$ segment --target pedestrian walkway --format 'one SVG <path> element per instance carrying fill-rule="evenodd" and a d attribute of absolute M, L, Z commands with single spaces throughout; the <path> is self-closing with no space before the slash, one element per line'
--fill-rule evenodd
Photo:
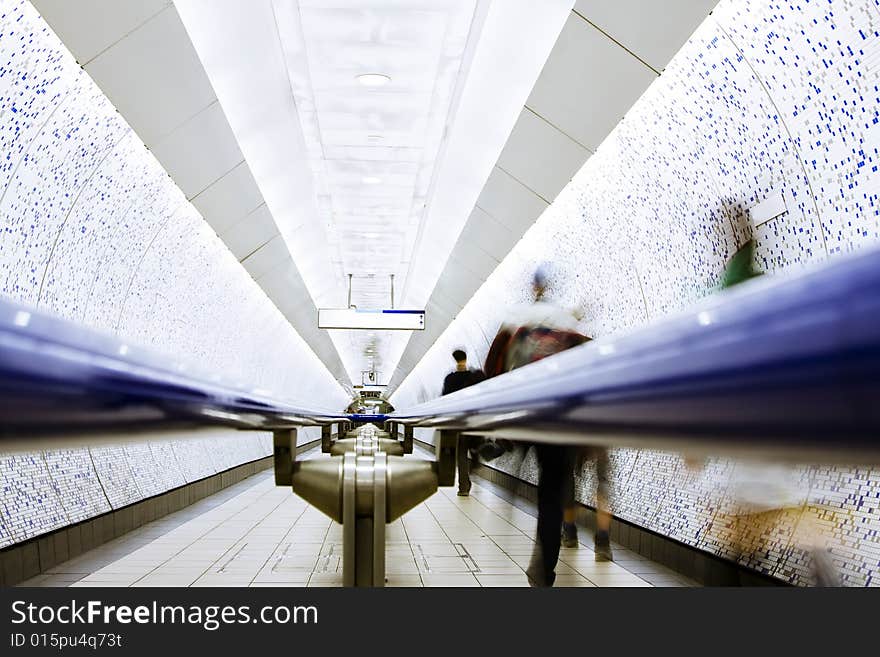
<path fill-rule="evenodd" d="M 342 528 L 285 488 L 275 486 L 272 471 L 266 471 L 62 564 L 22 584 L 26 586 L 98 587 L 281 586 L 342 586 Z M 388 586 L 423 587 L 510 587 L 529 586 L 524 572 L 532 551 L 536 520 L 533 507 L 475 476 L 470 497 L 457 497 L 454 488 L 444 488 L 386 528 L 386 577 Z M 556 587 L 631 586 L 697 586 L 695 582 L 619 546 L 615 546 L 615 563 L 596 563 L 591 547 L 591 535 L 581 528 L 581 545 L 575 549 L 562 548 Z M 328 458 L 314 449 L 307 458 Z"/>

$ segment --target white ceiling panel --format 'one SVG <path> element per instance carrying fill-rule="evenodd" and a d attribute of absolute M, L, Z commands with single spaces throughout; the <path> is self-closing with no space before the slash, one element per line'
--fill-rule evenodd
<path fill-rule="evenodd" d="M 414 256 L 411 260 L 405 297 L 410 303 L 422 305 L 439 283 L 447 256 L 453 249 L 480 192 L 514 126 L 524 103 L 569 13 L 574 0 L 507 0 L 490 3 L 453 124 L 449 126 L 444 155 L 429 194 L 426 220 L 420 228 Z"/>
<path fill-rule="evenodd" d="M 582 145 L 594 151 L 658 74 L 576 14 L 572 13 L 561 33 L 527 102 L 527 106 Z"/>
<path fill-rule="evenodd" d="M 496 166 L 504 170 L 546 201 L 551 202 L 588 158 L 591 152 L 555 128 L 545 120 L 528 109 L 523 110 L 500 157 Z"/>
<path fill-rule="evenodd" d="M 426 330 L 423 332 L 418 332 L 413 334 L 418 339 L 429 344 L 433 343 L 434 340 L 454 318 L 457 312 L 443 307 L 432 301 L 426 306 Z"/>
<path fill-rule="evenodd" d="M 546 201 L 538 196 L 503 170 L 494 168 L 477 201 L 477 207 L 495 218 L 515 234 L 521 235 L 532 224 L 548 205 Z"/>
<path fill-rule="evenodd" d="M 243 265 L 253 278 L 259 282 L 261 278 L 290 260 L 290 254 L 283 239 L 280 235 L 276 235 L 266 243 L 248 256 L 242 262 Z"/>
<path fill-rule="evenodd" d="M 232 134 L 219 102 L 215 102 L 176 128 L 169 134 L 155 144 L 152 150 L 190 200 L 229 173 L 244 161 L 236 140 L 225 138 Z"/>
<path fill-rule="evenodd" d="M 266 205 L 264 204 L 231 227 L 221 237 L 235 256 L 241 261 L 278 234 L 278 230 Z"/>
<path fill-rule="evenodd" d="M 153 144 L 215 101 L 215 94 L 174 7 L 169 7 L 93 59 L 85 68 L 99 86 L 146 144 Z"/>
<path fill-rule="evenodd" d="M 171 4 L 171 0 L 139 0 L 135 1 L 113 0 L 33 0 L 34 5 L 45 19 L 52 25 L 56 32 L 80 64 L 85 66 L 96 56 L 119 40 L 123 36 L 133 31 Z"/>
<path fill-rule="evenodd" d="M 263 199 L 246 162 L 242 162 L 191 200 L 193 204 L 219 235 L 227 231 L 232 225 L 264 203 Z"/>
<path fill-rule="evenodd" d="M 520 237 L 508 229 L 499 221 L 479 208 L 475 208 L 471 215 L 469 220 L 461 234 L 459 241 L 472 242 L 500 262 Z"/>
<path fill-rule="evenodd" d="M 421 157 L 421 149 L 415 147 L 397 146 L 383 146 L 359 144 L 360 139 L 355 139 L 353 143 L 343 145 L 325 144 L 324 153 L 328 160 L 345 160 L 418 163 Z"/>
<path fill-rule="evenodd" d="M 450 318 L 450 320 L 456 316 L 463 306 L 454 300 L 445 290 L 442 291 L 438 290 L 432 296 L 430 304 L 431 303 L 441 312 L 442 316 Z"/>
<path fill-rule="evenodd" d="M 415 4 L 340 0 L 317 2 L 274 0 L 273 5 L 292 92 L 314 182 L 318 220 L 326 229 L 337 281 L 344 286 L 350 273 L 354 276 L 350 302 L 361 308 L 387 307 L 390 303 L 390 274 L 396 275 L 396 288 L 405 288 L 409 265 L 444 136 L 454 112 L 453 100 L 467 70 L 465 57 L 469 41 L 479 33 L 472 30 L 478 4 L 477 0 L 426 0 Z M 351 375 L 397 357 L 399 337 L 352 331 L 331 336 L 345 360 L 348 353 L 356 362 L 345 362 Z M 362 84 L 357 77 L 368 72 L 382 74 L 383 85 L 372 87 Z M 295 255 L 297 266 L 307 271 L 312 268 L 304 255 Z M 308 286 L 316 299 L 315 288 L 327 281 L 316 281 Z"/>
<path fill-rule="evenodd" d="M 472 295 L 474 289 L 482 283 L 481 279 L 469 269 L 463 266 L 453 255 L 450 259 L 444 278 L 444 287 L 443 294 L 460 308 L 464 306 Z"/>
<path fill-rule="evenodd" d="M 277 299 L 276 304 L 280 311 L 289 318 L 301 309 L 304 304 L 304 297 L 309 295 L 294 264 L 291 260 L 267 272 L 260 280 L 260 284 L 270 298 Z M 298 326 L 297 330 L 303 338 L 308 340 L 305 333 L 308 326 L 304 325 L 302 331 Z"/>
<path fill-rule="evenodd" d="M 266 0 L 231 0 L 221 3 L 210 0 L 177 0 L 175 4 L 217 94 L 235 137 L 265 201 L 307 287 L 314 304 L 338 305 L 345 296 L 334 271 L 326 227 L 317 210 L 317 196 L 307 148 L 285 61 L 284 47 L 279 35 L 280 16 L 278 10 L 298 13 L 297 3 Z"/>
<path fill-rule="evenodd" d="M 459 263 L 478 276 L 479 276 L 482 282 L 493 271 L 500 261 L 469 240 L 459 240 L 456 245 L 450 258 L 456 258 Z"/>
<path fill-rule="evenodd" d="M 591 22 L 658 71 L 662 71 L 674 55 L 717 4 L 717 0 L 665 0 L 660 1 L 630 0 L 616 0 L 612 3 L 605 0 L 576 0 L 575 11 Z M 633 20 L 633 16 L 638 16 L 638 20 Z"/>
<path fill-rule="evenodd" d="M 291 317 L 296 323 L 305 326 L 310 324 L 317 328 L 317 313 L 314 307 L 310 304 L 302 303 L 306 296 L 300 296 L 298 299 L 293 295 L 288 292 L 288 296 L 290 296 L 293 303 L 289 311 Z M 307 294 L 307 290 L 303 290 L 303 295 Z"/>

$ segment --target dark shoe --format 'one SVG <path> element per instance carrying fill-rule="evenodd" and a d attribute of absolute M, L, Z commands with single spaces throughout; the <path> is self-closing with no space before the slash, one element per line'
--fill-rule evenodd
<path fill-rule="evenodd" d="M 551 573 L 549 577 L 543 573 L 543 568 L 530 565 L 526 571 L 528 582 L 531 587 L 539 588 L 544 587 L 552 587 L 555 579 L 555 573 Z"/>
<path fill-rule="evenodd" d="M 562 539 L 561 537 L 562 546 L 568 548 L 577 548 L 579 544 L 577 534 L 577 526 L 573 523 L 563 523 L 562 530 Z"/>
<path fill-rule="evenodd" d="M 526 573 L 529 585 L 532 587 L 552 587 L 556 577 L 555 572 L 546 573 L 542 556 L 542 550 L 540 544 L 536 543 L 534 547 Z"/>
<path fill-rule="evenodd" d="M 530 587 L 537 588 L 546 587 L 546 584 L 542 583 L 544 581 L 542 577 L 533 571 L 527 570 L 526 573 L 528 582 Z"/>
<path fill-rule="evenodd" d="M 610 544 L 609 536 L 607 532 L 598 532 L 595 537 L 594 542 L 595 560 L 598 562 L 609 561 L 613 561 L 613 556 Z"/>
<path fill-rule="evenodd" d="M 469 495 L 469 491 L 467 490 L 459 490 L 457 493 L 458 496 L 463 497 L 468 497 Z"/>

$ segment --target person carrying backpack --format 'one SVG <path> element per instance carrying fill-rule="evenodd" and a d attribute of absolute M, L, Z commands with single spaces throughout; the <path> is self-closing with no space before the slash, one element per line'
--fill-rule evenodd
<path fill-rule="evenodd" d="M 495 376 L 587 342 L 590 338 L 578 332 L 574 314 L 546 301 L 547 270 L 540 266 L 533 276 L 534 303 L 514 309 L 500 328 L 490 348 L 484 368 L 487 377 Z M 574 468 L 582 451 L 577 448 L 538 443 L 534 445 L 539 466 L 537 543 L 526 572 L 531 586 L 552 586 L 555 579 L 555 570 L 563 537 L 568 544 L 577 543 L 574 521 Z M 600 511 L 597 515 L 596 553 L 599 560 L 611 559 L 608 529 L 611 515 Z M 607 453 L 603 450 L 594 450 L 600 482 L 600 508 L 605 510 L 607 501 L 607 477 Z M 510 441 L 484 443 L 478 452 L 483 459 L 490 460 L 511 449 Z"/>
<path fill-rule="evenodd" d="M 456 370 L 448 374 L 444 379 L 441 395 L 451 394 L 471 385 L 476 385 L 486 378 L 483 372 L 478 369 L 469 369 L 467 365 L 467 353 L 460 349 L 456 349 L 452 355 L 456 363 Z M 479 441 L 476 437 L 460 434 L 458 439 L 457 452 L 458 487 L 458 496 L 468 498 L 471 486 L 468 457 L 468 453 L 477 447 Z"/>

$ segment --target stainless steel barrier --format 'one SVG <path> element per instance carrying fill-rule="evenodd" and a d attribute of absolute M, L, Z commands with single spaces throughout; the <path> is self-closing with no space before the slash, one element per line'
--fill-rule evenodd
<path fill-rule="evenodd" d="M 439 442 L 435 461 L 404 458 L 406 438 L 412 453 L 412 431 L 405 434 L 403 442 L 396 439 L 397 433 L 382 431 L 370 424 L 358 430 L 357 437 L 350 437 L 349 424 L 342 422 L 336 440 L 332 440 L 332 424 L 322 430 L 322 452 L 330 454 L 330 458 L 296 461 L 296 429 L 291 428 L 274 431 L 276 485 L 290 486 L 295 493 L 343 526 L 343 583 L 350 587 L 382 587 L 385 583 L 385 527 L 434 493 L 439 486 L 449 486 L 454 483 L 457 436 Z"/>

